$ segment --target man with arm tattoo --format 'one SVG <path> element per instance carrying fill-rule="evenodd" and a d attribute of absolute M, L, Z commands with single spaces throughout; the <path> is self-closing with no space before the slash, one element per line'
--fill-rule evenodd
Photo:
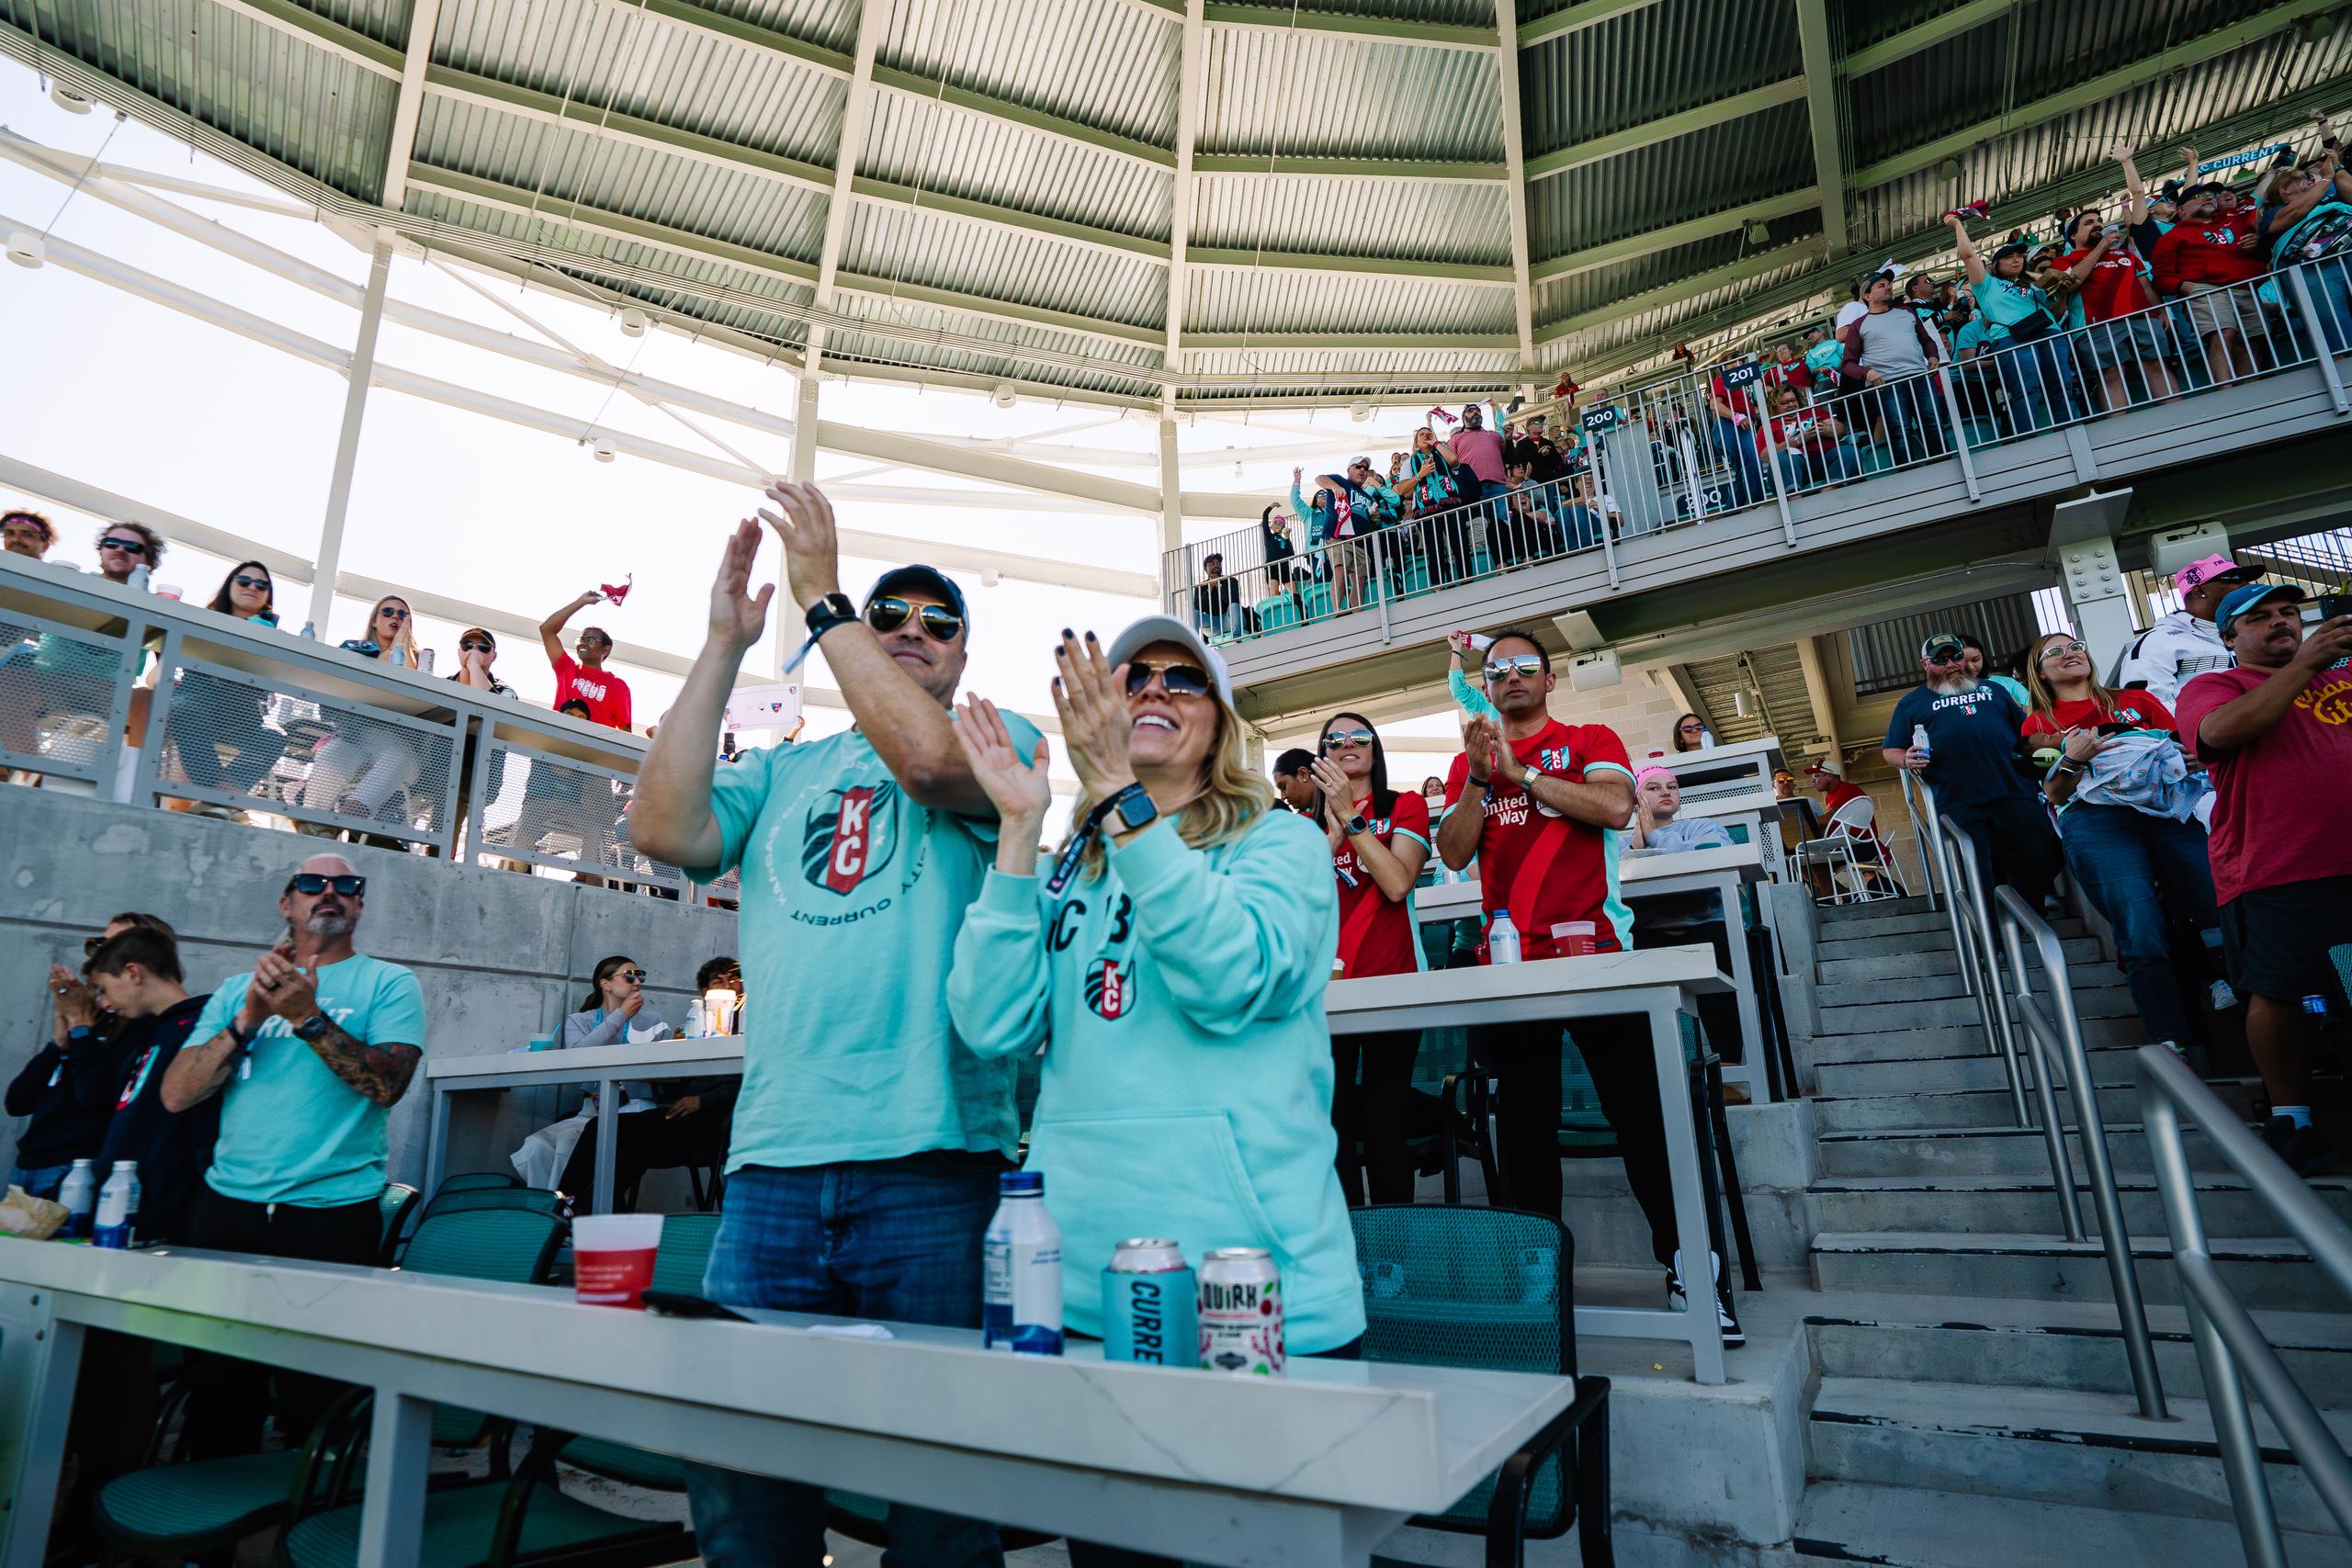
<path fill-rule="evenodd" d="M 379 1199 L 386 1183 L 388 1109 L 405 1093 L 424 1049 L 425 1021 L 421 988 L 410 970 L 355 952 L 353 937 L 364 912 L 366 880 L 340 855 L 320 854 L 304 861 L 286 885 L 278 908 L 288 926 L 286 939 L 217 988 L 165 1075 L 161 1095 L 175 1113 L 220 1095 L 220 1129 L 212 1163 L 187 1226 L 193 1247 L 288 1258 L 360 1264 L 375 1262 L 380 1235 Z M 250 1451 L 262 1411 L 257 1370 L 222 1362 L 189 1415 L 190 1444 L 198 1455 Z M 280 1373 L 279 1427 L 288 1441 L 299 1444 L 335 1391 L 332 1383 Z"/>

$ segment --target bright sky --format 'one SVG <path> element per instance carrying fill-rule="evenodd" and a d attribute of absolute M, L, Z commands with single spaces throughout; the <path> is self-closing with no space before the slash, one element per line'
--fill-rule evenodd
<path fill-rule="evenodd" d="M 346 382 L 336 372 L 73 270 L 56 261 L 62 243 L 76 244 L 345 352 L 356 337 L 357 310 L 238 259 L 12 160 L 0 160 L 0 229 L 48 233 L 53 260 L 40 270 L 0 267 L 14 373 L 0 382 L 0 453 L 127 498 L 310 559 L 317 555 Z M 603 624 L 619 638 L 690 658 L 700 645 L 709 578 L 724 532 L 758 500 L 748 487 L 632 455 L 597 463 L 578 435 L 593 426 L 785 473 L 790 441 L 773 431 L 692 411 L 692 425 L 594 379 L 541 368 L 387 321 L 379 338 L 378 363 L 545 411 L 568 433 L 553 434 L 379 386 L 369 394 L 340 569 L 537 619 L 587 587 L 636 574 L 627 606 L 594 605 L 573 624 Z M 794 414 L 795 379 L 787 369 L 661 329 L 632 340 L 605 309 L 489 275 L 396 256 L 389 297 L 542 344 L 553 335 L 615 366 L 725 398 L 782 421 Z M 1157 576 L 1157 520 L 820 452 L 819 479 L 989 498 L 991 505 L 842 499 L 842 525 L 910 540 L 901 559 L 922 559 L 922 540 L 949 541 Z M 1151 416 L 1026 398 L 1003 411 L 978 393 L 869 381 L 827 380 L 820 394 L 824 419 L 922 436 L 1026 440 L 1082 454 L 1062 465 L 1157 489 L 1157 424 Z M 1284 500 L 1293 469 L 1406 446 L 1422 408 L 1381 408 L 1362 423 L 1345 406 L 1183 423 L 1184 489 Z M 1032 713 L 1048 710 L 1051 636 L 1063 624 L 1109 634 L 1151 606 L 1147 601 L 957 571 L 974 614 L 967 689 Z M 59 109 L 31 71 L 0 61 L 0 126 L 51 149 L 266 197 L 270 188 L 137 122 Z M 356 287 L 367 282 L 368 256 L 324 224 L 175 192 L 148 193 Z M 232 563 L 178 542 L 157 578 L 207 601 Z M 532 701 L 548 700 L 553 681 L 537 651 L 503 636 L 500 674 Z M 1413 753 L 1409 735 L 1451 736 L 1451 719 L 1389 726 L 1398 778 L 1443 771 L 1441 749 Z M 45 502 L 63 535 L 51 557 L 92 570 L 98 519 Z M 674 694 L 675 678 L 625 667 L 641 722 L 654 721 Z M 368 605 L 345 598 L 319 633 L 332 640 L 358 635 Z M 425 616 L 418 635 L 450 667 L 459 626 Z M 889 562 L 844 559 L 843 586 L 854 596 Z M 288 584 L 278 596 L 288 630 L 300 629 L 307 591 Z M 1190 521 L 1190 540 L 1256 525 Z M 845 713 L 815 709 L 811 735 L 845 726 Z M 770 542 L 757 581 L 780 576 L 780 551 Z M 835 684 L 818 657 L 806 672 L 815 683 Z M 764 641 L 751 659 L 761 669 L 775 656 Z"/>

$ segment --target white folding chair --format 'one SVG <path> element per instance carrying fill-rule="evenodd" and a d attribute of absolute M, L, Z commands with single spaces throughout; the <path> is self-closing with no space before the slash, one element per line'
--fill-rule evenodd
<path fill-rule="evenodd" d="M 1860 796 L 1847 802 L 1832 814 L 1827 831 L 1847 840 L 1864 902 L 1876 897 L 1898 897 L 1907 896 L 1907 886 L 1892 855 L 1873 830 L 1874 805 L 1867 796 Z M 1875 886 L 1860 874 L 1873 870 L 1883 873 L 1884 883 Z"/>

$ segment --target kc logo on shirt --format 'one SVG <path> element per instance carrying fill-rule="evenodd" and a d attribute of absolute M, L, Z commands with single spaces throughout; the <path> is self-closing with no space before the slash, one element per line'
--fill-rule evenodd
<path fill-rule="evenodd" d="M 1133 964 L 1123 969 L 1115 959 L 1105 954 L 1089 966 L 1085 982 L 1085 994 L 1089 1009 L 1106 1021 L 1116 1021 L 1125 1015 L 1132 1006 Z"/>
<path fill-rule="evenodd" d="M 896 782 L 886 780 L 876 784 L 863 784 L 831 791 L 820 797 L 809 813 L 804 835 L 802 863 L 806 878 L 811 885 L 844 897 L 891 862 L 897 847 Z"/>

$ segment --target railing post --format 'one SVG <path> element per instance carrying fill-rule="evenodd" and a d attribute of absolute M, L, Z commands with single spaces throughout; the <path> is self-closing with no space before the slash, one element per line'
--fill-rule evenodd
<path fill-rule="evenodd" d="M 2019 1059 L 2009 1019 L 2006 991 L 2001 979 L 1999 956 L 1992 942 L 1989 913 L 1972 838 L 1947 818 L 1939 824 L 1947 840 L 1947 854 L 1958 864 L 1953 875 L 1955 888 L 1966 888 L 1965 908 L 1959 923 L 1977 945 L 1981 987 L 1977 997 L 1989 1039 L 1989 1049 L 2004 1057 L 2012 1093 L 2017 1127 L 2031 1125 Z M 2078 1220 L 2072 1240 L 2081 1240 Z"/>
<path fill-rule="evenodd" d="M 1620 586 L 1619 566 L 1614 552 L 1614 534 L 1604 498 L 1612 494 L 1599 433 L 1594 433 L 1587 445 L 1589 462 L 1595 483 L 1594 502 L 1609 584 L 1612 591 Z"/>
<path fill-rule="evenodd" d="M 1385 645 L 1392 640 L 1392 636 L 1389 584 L 1385 569 L 1384 528 L 1375 528 L 1370 536 L 1371 550 L 1371 587 L 1378 592 L 1379 616 L 1382 640 Z"/>
<path fill-rule="evenodd" d="M 2039 1010 L 2032 998 L 2017 928 L 2007 903 L 1999 901 L 2012 890 L 2000 886 L 1996 893 L 1999 937 L 2017 981 L 2019 1028 L 2034 1069 L 2036 1106 L 2041 1121 L 2066 1239 L 2075 1242 L 2086 1238 L 2065 1144 L 2065 1129 L 2056 1100 L 2051 1058 L 2057 1049 L 2046 1043 L 2038 1026 Z M 2100 1173 L 2106 1170 L 2103 1144 L 2097 1158 L 2086 1148 L 2086 1164 L 2091 1169 L 2096 1201 Z M 2054 989 L 2063 983 L 2063 971 L 2051 982 Z M 2110 1231 L 2104 1238 L 2112 1246 L 2116 1235 Z M 2087 1144 L 2092 1133 L 2086 1127 L 2082 1134 Z M 2132 1304 L 2137 1306 L 2136 1280 Z M 2133 1360 L 2135 1378 L 2141 1367 Z M 2124 1300 L 2119 1289 L 2119 1309 Z"/>
<path fill-rule="evenodd" d="M 1981 492 L 1954 387 L 1951 363 L 1947 362 L 1941 369 L 1931 369 L 1926 373 L 1936 386 L 1951 423 L 1951 449 L 1961 468 L 1965 487 L 1972 502 L 1981 500 Z"/>
<path fill-rule="evenodd" d="M 2340 415 L 2352 412 L 2352 398 L 2348 398 L 2335 355 L 2316 310 L 2305 276 L 2305 265 L 2298 265 L 2285 270 L 2284 274 L 2300 315 L 2313 336 L 2314 357 L 2328 391 L 2334 411 Z"/>
<path fill-rule="evenodd" d="M 1781 449 L 1765 400 L 1758 398 L 1756 388 L 1762 384 L 1760 380 L 1744 388 L 1751 412 L 1758 422 L 1758 429 L 1764 435 L 1766 466 L 1783 530 L 1785 543 L 1792 549 L 1798 543 L 1790 509 L 1781 463 Z"/>

